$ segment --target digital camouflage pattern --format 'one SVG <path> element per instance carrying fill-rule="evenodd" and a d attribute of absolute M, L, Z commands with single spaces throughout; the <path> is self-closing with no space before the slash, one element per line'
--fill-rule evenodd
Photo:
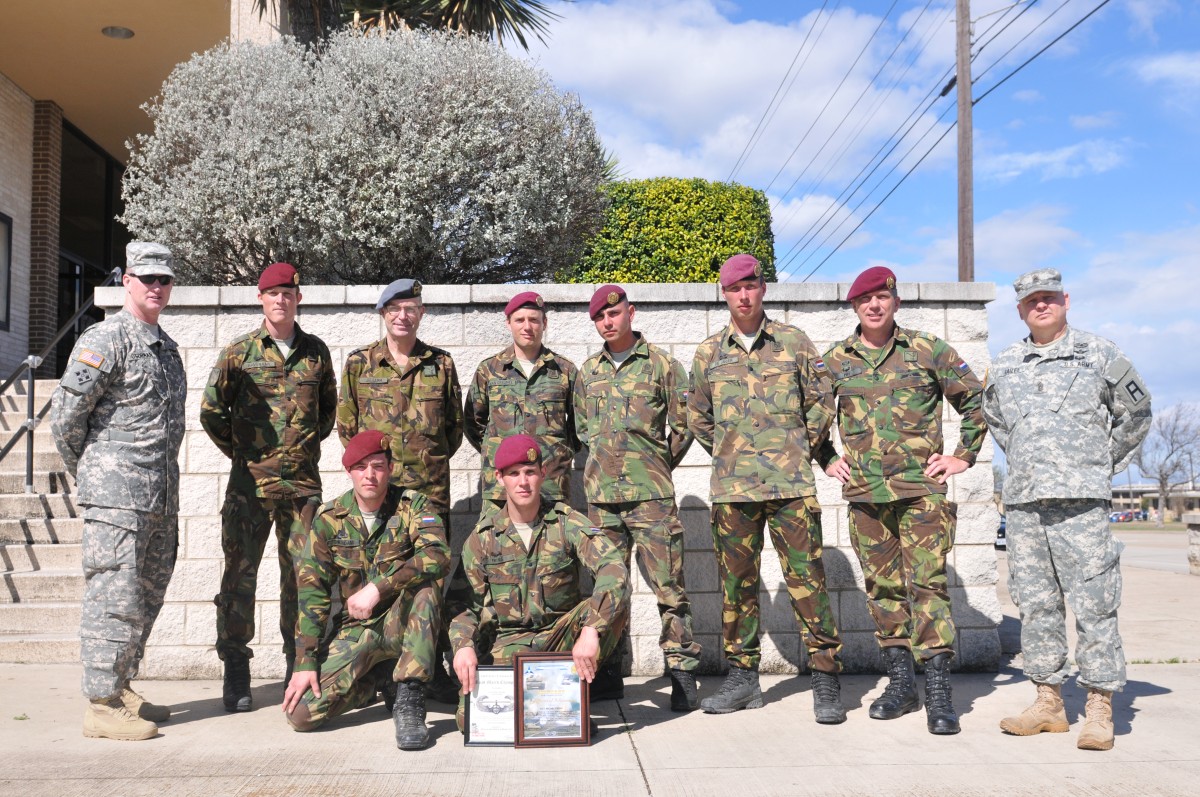
<path fill-rule="evenodd" d="M 502 352 L 480 363 L 466 397 L 464 416 L 464 430 L 467 441 L 481 454 L 482 499 L 502 502 L 506 498 L 503 486 L 497 481 L 493 464 L 495 454 L 502 440 L 514 434 L 529 434 L 539 441 L 547 473 L 541 492 L 553 500 L 569 500 L 572 459 L 581 446 L 576 435 L 576 419 L 572 398 L 578 371 L 572 362 L 544 347 L 534 363 L 532 374 L 527 378 L 515 360 L 515 346 L 510 346 Z"/>
<path fill-rule="evenodd" d="M 385 339 L 350 353 L 343 371 L 337 417 L 339 437 L 344 446 L 360 431 L 374 429 L 388 435 L 391 441 L 392 483 L 424 494 L 437 512 L 448 512 L 450 507 L 450 459 L 461 445 L 463 433 L 462 398 L 454 363 L 449 353 L 418 340 L 403 371 L 394 364 Z"/>
<path fill-rule="evenodd" d="M 881 503 L 858 501 L 849 504 L 849 524 L 851 540 L 862 566 L 868 599 L 867 606 L 876 627 L 876 637 L 881 646 L 910 647 L 917 660 L 928 660 L 942 653 L 952 653 L 956 632 L 952 617 L 945 560 L 954 543 L 957 507 L 943 495 L 935 494 Z"/>
<path fill-rule="evenodd" d="M 768 529 L 780 562 L 788 592 L 808 656 L 810 669 L 837 673 L 841 668 L 839 654 L 842 646 L 825 584 L 820 508 L 814 496 L 786 500 L 714 503 L 712 507 L 713 534 L 722 593 L 722 631 L 724 656 L 731 665 L 744 669 L 757 670 L 761 658 L 759 597 L 761 586 L 760 568 L 764 523 Z"/>
<path fill-rule="evenodd" d="M 471 588 L 470 606 L 455 617 L 449 630 L 453 652 L 495 639 L 492 652 L 519 649 L 555 649 L 534 647 L 561 638 L 556 630 L 593 626 L 601 638 L 602 652 L 612 652 L 624 623 L 622 610 L 630 585 L 622 554 L 600 529 L 590 526 L 586 518 L 564 503 L 543 501 L 528 551 L 506 511 L 481 520 L 465 542 L 461 561 Z M 592 596 L 583 599 L 578 570 L 582 564 L 595 576 Z"/>
<path fill-rule="evenodd" d="M 1108 691 L 1121 691 L 1126 681 L 1125 659 L 1117 619 L 1122 590 L 1120 555 L 1124 545 L 1111 535 L 1108 522 L 1109 504 L 1108 499 L 1072 499 L 1064 500 L 1041 500 L 1006 506 L 1008 530 L 1009 591 L 1021 614 L 1021 643 L 1024 674 L 1037 683 L 1062 684 L 1070 673 L 1065 607 L 1069 604 L 1079 631 L 1075 654 L 1080 686 Z"/>
<path fill-rule="evenodd" d="M 201 399 L 200 422 L 211 440 L 232 462 L 230 489 L 240 493 L 272 498 L 320 495 L 320 445 L 333 429 L 337 404 L 337 391 L 329 349 L 320 339 L 303 331 L 297 323 L 293 348 L 286 361 L 263 325 L 256 331 L 240 336 L 222 350 Z"/>
<path fill-rule="evenodd" d="M 588 503 L 618 503 L 675 497 L 671 471 L 682 461 L 694 438 L 687 424 L 688 381 L 681 365 L 663 350 L 648 343 L 641 333 L 635 333 L 636 342 L 628 358 L 618 366 L 605 347 L 585 361 L 574 391 L 574 413 L 580 443 L 589 447 L 584 479 Z"/>
<path fill-rule="evenodd" d="M 368 629 L 375 633 L 386 633 L 388 612 L 397 601 L 412 601 L 420 590 L 430 587 L 445 574 L 450 558 L 443 522 L 424 495 L 391 484 L 378 514 L 379 524 L 373 533 L 368 533 L 352 490 L 320 506 L 303 547 L 293 552 L 297 575 L 299 616 L 296 627 L 296 671 L 318 670 L 318 648 L 329 614 L 333 587 L 337 583 L 343 606 L 339 621 L 338 639 L 356 640 Z M 421 623 L 421 634 L 405 633 L 405 653 L 411 657 L 410 670 L 398 666 L 397 673 L 412 672 L 399 680 L 426 677 L 434 659 L 441 595 L 435 587 L 430 600 L 421 603 L 426 613 L 412 621 Z M 352 619 L 343 603 L 367 583 L 375 584 L 381 598 L 369 620 Z"/>
<path fill-rule="evenodd" d="M 843 487 L 843 496 L 850 502 L 882 503 L 947 492 L 948 486 L 924 475 L 930 455 L 943 453 L 942 406 L 943 395 L 962 417 L 960 439 L 952 455 L 974 465 L 987 430 L 982 411 L 982 385 L 964 360 L 947 343 L 930 334 L 897 327 L 883 360 L 874 366 L 857 328 L 854 334 L 830 348 L 823 359 L 833 383 L 842 442 L 851 478 Z M 839 457 L 828 440 L 816 455 L 823 469 Z"/>
<path fill-rule="evenodd" d="M 1150 393 L 1133 366 L 1115 344 L 1103 338 L 1068 326 L 1060 338 L 1044 347 L 1035 346 L 1029 337 L 1006 348 L 993 362 L 984 395 L 984 413 L 997 445 L 1005 451 L 1008 469 L 1002 496 L 1005 505 L 1025 503 L 1051 498 L 1087 498 L 1110 499 L 1112 477 L 1126 468 L 1148 431 L 1152 422 Z"/>
<path fill-rule="evenodd" d="M 169 516 L 177 515 L 179 480 L 178 453 L 183 439 L 186 378 L 176 343 L 159 327 L 151 327 L 124 310 L 83 331 L 71 354 L 67 368 L 52 397 L 51 424 L 55 443 L 69 473 L 77 478 L 77 499 L 81 505 L 129 509 Z"/>
<path fill-rule="evenodd" d="M 711 496 L 712 503 L 756 502 L 816 495 L 811 459 L 828 436 L 835 412 L 829 375 L 808 337 L 798 328 L 765 318 L 749 353 L 743 348 L 733 325 L 704 341 L 695 353 L 689 397 L 689 426 L 702 446 L 712 455 Z"/>

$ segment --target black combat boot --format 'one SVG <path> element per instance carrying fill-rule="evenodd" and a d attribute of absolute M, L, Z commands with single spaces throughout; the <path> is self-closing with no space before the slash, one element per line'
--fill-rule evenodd
<path fill-rule="evenodd" d="M 672 668 L 669 672 L 672 684 L 670 707 L 673 712 L 689 712 L 699 708 L 699 701 L 695 676 L 693 672 Z"/>
<path fill-rule="evenodd" d="M 759 675 L 757 671 L 735 667 L 731 667 L 729 673 L 717 693 L 701 701 L 700 707 L 705 713 L 716 714 L 730 713 L 745 708 L 757 709 L 762 707 L 763 703 L 759 682 Z"/>
<path fill-rule="evenodd" d="M 228 652 L 224 657 L 223 700 L 225 712 L 248 712 L 252 710 L 252 700 L 250 684 L 250 663 L 248 657 L 238 652 Z"/>
<path fill-rule="evenodd" d="M 374 665 L 368 676 L 374 678 L 379 693 L 389 714 L 393 712 L 397 693 L 397 683 L 392 679 L 397 660 L 390 659 Z"/>
<path fill-rule="evenodd" d="M 440 657 L 435 668 L 432 680 L 424 686 L 425 696 L 429 699 L 439 703 L 457 705 L 459 701 L 459 695 L 461 687 L 457 680 L 448 671 Z"/>
<path fill-rule="evenodd" d="M 952 694 L 949 676 L 951 659 L 951 653 L 941 653 L 926 661 L 925 666 L 926 681 L 925 688 L 925 697 L 928 729 L 931 734 L 940 735 L 952 735 L 960 732 L 959 720 L 952 703 Z"/>
<path fill-rule="evenodd" d="M 821 671 L 813 670 L 811 674 L 811 683 L 814 702 L 814 713 L 816 721 L 820 724 L 840 724 L 846 720 L 846 711 L 840 700 L 840 682 L 838 674 Z"/>
<path fill-rule="evenodd" d="M 420 682 L 411 680 L 397 683 L 393 714 L 396 742 L 399 749 L 408 751 L 425 749 L 429 743 L 429 733 L 426 724 L 426 714 L 424 685 Z"/>
<path fill-rule="evenodd" d="M 913 658 L 909 648 L 896 646 L 883 647 L 881 652 L 888 674 L 889 682 L 881 696 L 873 701 L 869 709 L 869 716 L 875 719 L 888 720 L 895 719 L 919 709 L 920 705 L 915 679 Z"/>
<path fill-rule="evenodd" d="M 590 700 L 594 702 L 598 701 L 623 699 L 624 693 L 621 656 L 611 655 L 609 659 L 601 663 L 589 688 Z"/>

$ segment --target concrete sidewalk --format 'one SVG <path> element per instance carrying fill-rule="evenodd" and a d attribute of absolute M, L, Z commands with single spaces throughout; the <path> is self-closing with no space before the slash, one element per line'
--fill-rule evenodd
<path fill-rule="evenodd" d="M 329 729 L 306 735 L 291 733 L 279 712 L 280 682 L 255 682 L 256 712 L 231 716 L 220 709 L 220 683 L 209 681 L 139 682 L 139 689 L 154 701 L 171 704 L 175 714 L 158 738 L 141 744 L 84 739 L 78 666 L 0 665 L 0 745 L 5 763 L 0 773 L 0 795 L 351 795 L 381 793 L 412 795 L 804 795 L 1057 795 L 1194 794 L 1200 781 L 1200 625 L 1200 578 L 1126 567 L 1122 628 L 1127 656 L 1131 663 L 1128 688 L 1116 697 L 1116 748 L 1106 753 L 1078 751 L 1074 745 L 1084 694 L 1072 685 L 1065 690 L 1073 732 L 1022 738 L 1001 735 L 996 723 L 1030 703 L 1034 692 L 1020 673 L 1019 655 L 997 674 L 961 674 L 953 680 L 964 731 L 956 737 L 933 737 L 926 732 L 923 711 L 888 723 L 868 719 L 865 706 L 883 689 L 878 676 L 847 676 L 842 681 L 850 718 L 843 726 L 818 726 L 813 722 L 807 676 L 763 676 L 766 707 L 723 716 L 669 713 L 667 679 L 630 679 L 624 701 L 597 703 L 592 710 L 602 729 L 592 747 L 551 750 L 463 747 L 449 712 L 430 711 L 435 746 L 418 754 L 395 750 L 391 720 L 378 704 L 334 721 Z M 1008 602 L 1001 640 L 1010 653 L 1019 642 L 1014 609 Z M 722 679 L 703 678 L 702 694 L 714 692 Z"/>

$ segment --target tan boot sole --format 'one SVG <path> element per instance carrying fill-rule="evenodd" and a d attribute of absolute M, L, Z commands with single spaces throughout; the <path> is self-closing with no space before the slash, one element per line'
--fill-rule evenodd
<path fill-rule="evenodd" d="M 1083 750 L 1107 751 L 1112 749 L 1115 742 L 1111 739 L 1092 739 L 1080 738 L 1077 743 L 1077 748 Z"/>
<path fill-rule="evenodd" d="M 123 734 L 106 732 L 91 726 L 86 720 L 83 729 L 83 735 L 88 738 L 103 738 L 121 741 L 138 741 L 151 739 L 158 734 L 158 728 L 153 726 L 150 730 L 139 733 L 131 733 Z"/>
<path fill-rule="evenodd" d="M 1045 732 L 1052 733 L 1066 733 L 1069 729 L 1069 724 L 1066 722 L 1045 722 L 1033 727 L 1028 727 L 1017 724 L 1006 719 L 1000 722 L 1000 726 L 1003 731 L 1009 734 L 1019 736 L 1030 736 Z"/>

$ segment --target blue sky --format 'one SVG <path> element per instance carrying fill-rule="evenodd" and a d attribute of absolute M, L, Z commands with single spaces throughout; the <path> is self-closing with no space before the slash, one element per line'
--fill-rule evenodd
<path fill-rule="evenodd" d="M 954 58 L 954 0 L 845 0 L 815 1 L 611 0 L 550 5 L 563 17 L 552 24 L 547 46 L 535 45 L 530 57 L 564 90 L 576 92 L 591 109 L 605 144 L 618 158 L 627 177 L 675 176 L 727 180 L 798 50 L 800 70 L 734 180 L 766 191 L 772 201 L 777 258 L 788 279 L 803 279 L 841 241 L 952 121 L 954 93 L 909 118 L 941 86 Z M 1197 398 L 1200 278 L 1200 4 L 1187 0 L 1114 0 L 975 106 L 976 279 L 999 284 L 990 312 L 993 353 L 1027 332 L 1014 311 L 1010 282 L 1020 273 L 1039 266 L 1060 267 L 1072 298 L 1071 323 L 1113 339 L 1129 354 L 1150 386 L 1158 409 Z M 956 131 L 951 131 L 882 205 L 809 279 L 844 282 L 869 265 L 888 264 L 905 281 L 956 280 Z M 1019 18 L 1007 0 L 973 0 L 975 98 L 1098 5 L 1100 0 L 1034 0 Z M 898 161 L 897 170 L 871 194 L 841 195 L 899 127 L 915 119 L 915 128 L 867 184 L 869 189 Z M 810 231 L 832 219 L 815 238 Z"/>

